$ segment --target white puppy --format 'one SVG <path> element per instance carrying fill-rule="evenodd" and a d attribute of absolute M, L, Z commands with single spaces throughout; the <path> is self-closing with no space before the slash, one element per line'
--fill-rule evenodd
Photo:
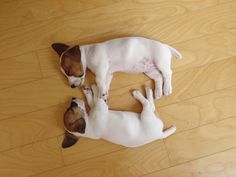
<path fill-rule="evenodd" d="M 181 54 L 177 50 L 166 44 L 153 40 L 148 39 L 141 37 L 129 37 L 125 38 L 120 38 L 107 41 L 106 42 L 88 45 L 70 47 L 66 44 L 56 43 L 52 44 L 53 49 L 59 54 L 60 58 L 61 70 L 68 79 L 69 83 L 72 88 L 83 85 L 84 80 L 87 67 L 96 75 L 96 80 L 99 90 L 99 96 L 105 100 L 107 99 L 110 84 L 114 72 L 132 72 L 137 73 L 144 72 L 149 77 L 155 81 L 155 98 L 160 98 L 163 94 L 167 96 L 172 93 L 171 80 L 172 75 L 171 64 L 171 58 L 173 54 L 177 58 L 181 58 Z"/>
<path fill-rule="evenodd" d="M 169 136 L 175 132 L 176 128 L 172 127 L 164 131 L 163 130 L 163 122 L 154 114 L 155 106 L 153 100 L 153 93 L 150 88 L 146 88 L 147 99 L 138 91 L 133 91 L 133 96 L 139 101 L 140 101 L 143 107 L 141 114 L 130 112 L 116 111 L 108 110 L 108 107 L 104 100 L 96 97 L 96 86 L 93 86 L 93 91 L 88 88 L 84 90 L 88 103 L 91 109 L 89 113 L 87 114 L 84 103 L 83 101 L 75 98 L 72 99 L 70 107 L 67 110 L 64 115 L 64 126 L 66 131 L 64 140 L 62 144 L 63 148 L 69 147 L 76 143 L 79 137 L 85 137 L 95 139 L 104 139 L 110 142 L 128 147 L 137 147 L 151 142 L 156 140 L 165 138 Z"/>

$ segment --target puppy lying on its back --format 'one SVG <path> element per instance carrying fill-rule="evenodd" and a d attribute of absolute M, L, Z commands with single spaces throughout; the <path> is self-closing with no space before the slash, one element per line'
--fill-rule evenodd
<path fill-rule="evenodd" d="M 86 70 L 86 68 L 90 69 L 96 76 L 96 81 L 99 91 L 99 96 L 105 100 L 107 100 L 111 80 L 114 72 L 129 72 L 138 73 L 142 72 L 155 81 L 155 98 L 160 98 L 164 94 L 166 97 L 172 93 L 171 79 L 172 75 L 171 66 L 171 59 L 173 54 L 177 58 L 181 58 L 181 54 L 177 50 L 170 46 L 161 42 L 140 37 L 128 37 L 126 38 L 120 38 L 107 41 L 100 43 L 80 46 L 78 45 L 71 47 L 65 44 L 57 43 L 52 44 L 53 49 L 59 54 L 60 58 L 61 69 L 64 75 L 68 78 L 70 86 L 73 88 L 82 85 L 84 81 Z"/>
<path fill-rule="evenodd" d="M 143 107 L 141 114 L 131 112 L 115 111 L 109 110 L 107 105 L 103 99 L 97 97 L 97 88 L 93 84 L 92 89 L 88 88 L 83 90 L 89 105 L 91 109 L 89 113 L 86 112 L 85 106 L 83 101 L 79 99 L 73 98 L 70 106 L 67 110 L 64 115 L 64 126 L 66 131 L 64 139 L 62 146 L 64 148 L 69 147 L 76 143 L 79 137 L 85 137 L 95 139 L 104 139 L 113 143 L 122 145 L 128 147 L 137 147 L 151 142 L 156 140 L 165 138 L 169 136 L 175 132 L 176 128 L 172 127 L 167 130 L 163 131 L 163 122 L 154 114 L 155 106 L 153 100 L 153 93 L 150 88 L 146 88 L 146 98 L 138 91 L 133 91 L 133 96 L 139 101 L 140 101 Z"/>

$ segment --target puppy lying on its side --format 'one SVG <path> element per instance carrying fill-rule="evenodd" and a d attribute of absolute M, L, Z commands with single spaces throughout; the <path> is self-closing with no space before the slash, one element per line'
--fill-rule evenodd
<path fill-rule="evenodd" d="M 64 115 L 64 126 L 66 131 L 64 139 L 62 146 L 64 148 L 69 147 L 76 143 L 79 137 L 85 137 L 95 139 L 104 139 L 113 143 L 122 145 L 128 147 L 137 147 L 151 142 L 156 140 L 165 138 L 169 136 L 175 132 L 176 128 L 172 127 L 167 130 L 163 131 L 163 122 L 154 114 L 155 106 L 153 100 L 153 93 L 150 88 L 146 88 L 146 98 L 138 91 L 133 91 L 133 96 L 139 101 L 140 101 L 143 107 L 141 114 L 130 112 L 115 111 L 109 110 L 107 105 L 103 99 L 97 97 L 97 88 L 93 84 L 92 89 L 88 88 L 83 90 L 86 97 L 88 103 L 91 109 L 89 113 L 86 112 L 85 106 L 83 101 L 76 98 L 72 98 L 71 105 L 67 110 Z"/>
<path fill-rule="evenodd" d="M 126 38 L 118 38 L 100 43 L 80 46 L 78 45 L 71 47 L 65 44 L 57 43 L 52 44 L 53 49 L 59 54 L 60 58 L 61 71 L 68 78 L 70 86 L 73 88 L 82 85 L 84 81 L 86 70 L 86 68 L 90 69 L 96 76 L 96 82 L 99 89 L 99 96 L 105 100 L 107 100 L 111 80 L 114 72 L 129 72 L 138 73 L 142 72 L 155 81 L 155 98 L 159 98 L 163 95 L 167 96 L 172 93 L 171 78 L 172 80 L 171 59 L 173 54 L 177 58 L 181 58 L 181 54 L 177 50 L 170 46 L 161 42 L 140 37 L 128 37 Z"/>

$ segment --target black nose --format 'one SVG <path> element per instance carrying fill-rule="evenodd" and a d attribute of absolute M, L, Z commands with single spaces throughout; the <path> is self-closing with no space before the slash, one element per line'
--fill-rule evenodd
<path fill-rule="evenodd" d="M 75 88 L 76 87 L 73 83 L 71 86 L 71 88 Z"/>
<path fill-rule="evenodd" d="M 70 107 L 71 108 L 79 106 L 76 104 L 78 103 L 76 103 L 72 101 Z"/>
<path fill-rule="evenodd" d="M 77 97 L 72 97 L 72 100 L 75 100 L 76 98 Z"/>

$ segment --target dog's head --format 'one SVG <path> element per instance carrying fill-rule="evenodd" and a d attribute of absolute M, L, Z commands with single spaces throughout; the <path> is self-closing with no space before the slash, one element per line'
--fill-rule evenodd
<path fill-rule="evenodd" d="M 83 85 L 85 77 L 85 72 L 86 68 L 83 68 L 83 65 L 81 59 L 81 53 L 80 46 L 78 45 L 73 46 L 75 47 L 69 47 L 68 45 L 60 43 L 54 43 L 53 45 L 52 43 L 52 48 L 57 52 L 60 57 L 60 66 L 61 70 L 66 77 L 68 78 L 69 84 L 72 88 L 74 88 Z"/>
<path fill-rule="evenodd" d="M 86 123 L 87 118 L 87 114 L 84 102 L 81 100 L 73 97 L 71 103 L 69 107 L 66 111 L 64 115 L 64 126 L 66 130 L 65 136 L 62 145 L 62 147 L 65 148 L 69 147 L 75 144 L 78 140 L 79 136 L 81 136 L 85 135 Z"/>

